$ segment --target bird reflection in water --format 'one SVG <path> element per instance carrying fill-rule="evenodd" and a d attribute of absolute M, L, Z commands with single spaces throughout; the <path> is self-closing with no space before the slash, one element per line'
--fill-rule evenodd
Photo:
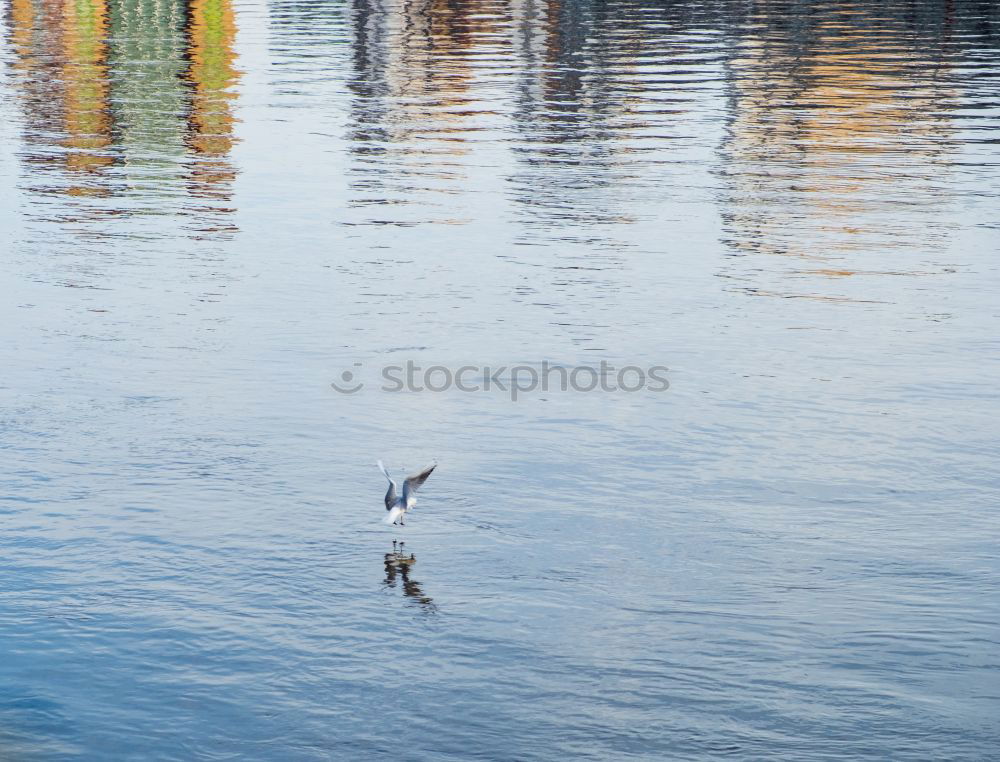
<path fill-rule="evenodd" d="M 393 552 L 384 554 L 385 578 L 385 586 L 390 587 L 396 587 L 397 580 L 401 580 L 404 595 L 413 599 L 423 606 L 431 610 L 435 608 L 432 599 L 424 593 L 419 583 L 410 578 L 410 569 L 417 562 L 414 554 L 407 555 L 404 542 L 393 541 Z"/>

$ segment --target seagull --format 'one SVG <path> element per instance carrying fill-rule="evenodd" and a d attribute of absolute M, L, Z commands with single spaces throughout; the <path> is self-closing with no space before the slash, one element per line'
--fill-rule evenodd
<path fill-rule="evenodd" d="M 403 519 L 406 512 L 412 508 L 416 502 L 415 492 L 427 479 L 436 467 L 436 463 L 419 472 L 406 478 L 403 484 L 402 497 L 397 497 L 396 484 L 386 469 L 381 460 L 376 463 L 389 482 L 389 486 L 384 499 L 388 514 L 382 523 L 393 525 L 404 525 Z"/>

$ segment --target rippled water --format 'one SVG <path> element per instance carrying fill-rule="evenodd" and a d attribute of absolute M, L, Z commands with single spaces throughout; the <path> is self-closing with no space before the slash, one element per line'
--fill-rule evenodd
<path fill-rule="evenodd" d="M 997 339 L 1000 163 L 1000 11 L 993 2 L 675 2 L 624 0 L 352 0 L 4 0 L 0 81 L 0 225 L 3 229 L 0 406 L 0 758 L 13 760 L 646 759 L 994 759 L 1000 742 Z M 670 390 L 608 393 L 380 392 L 379 368 L 411 361 L 421 365 L 669 365 Z M 398 470 L 439 463 L 405 529 L 382 527 L 380 456 Z M 405 571 L 384 563 L 394 537 L 418 560 Z M 367 385 L 354 396 L 330 388 L 346 369 Z"/>

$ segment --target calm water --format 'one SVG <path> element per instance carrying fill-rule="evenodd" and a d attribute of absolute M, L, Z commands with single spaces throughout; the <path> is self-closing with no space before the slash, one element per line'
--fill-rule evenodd
<path fill-rule="evenodd" d="M 998 559 L 1000 146 L 1000 10 L 994 2 L 709 2 L 526 0 L 3 0 L 0 58 L 0 275 L 0 758 L 7 760 L 328 760 L 995 759 L 1000 741 L 1000 563 Z M 536 392 L 514 402 L 503 392 L 380 392 L 379 368 L 411 360 L 420 365 L 669 365 L 668 392 Z M 399 471 L 440 462 L 405 529 L 382 527 L 380 456 Z M 418 558 L 406 575 L 383 564 L 394 537 Z M 367 386 L 352 396 L 330 388 L 346 368 Z"/>

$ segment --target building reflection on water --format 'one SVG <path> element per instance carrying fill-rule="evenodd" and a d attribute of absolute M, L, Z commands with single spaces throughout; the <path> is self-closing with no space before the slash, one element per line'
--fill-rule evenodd
<path fill-rule="evenodd" d="M 107 4 L 105 0 L 88 0 L 84 2 L 66 2 L 63 7 L 63 32 L 62 47 L 64 95 L 65 104 L 63 109 L 67 170 L 79 173 L 96 173 L 113 162 L 108 150 L 111 143 L 111 121 L 109 111 L 110 85 L 107 66 L 108 48 L 105 42 L 107 34 Z M 92 186 L 74 183 L 68 188 L 69 193 L 87 193 Z"/>
<path fill-rule="evenodd" d="M 522 228 L 522 236 L 620 250 L 629 244 L 612 230 L 633 222 L 650 193 L 668 198 L 667 186 L 686 182 L 648 161 L 652 149 L 662 165 L 681 161 L 687 146 L 704 136 L 678 128 L 699 98 L 714 97 L 712 125 L 726 124 L 716 155 L 721 159 L 719 204 L 726 244 L 734 258 L 765 254 L 794 258 L 796 264 L 777 265 L 775 258 L 727 265 L 726 277 L 749 278 L 745 289 L 759 295 L 777 288 L 754 280 L 753 271 L 773 267 L 799 275 L 841 279 L 861 269 L 897 272 L 897 265 L 850 262 L 856 253 L 906 248 L 931 251 L 942 243 L 899 221 L 893 206 L 904 200 L 940 218 L 934 234 L 946 238 L 950 229 L 936 195 L 938 173 L 946 171 L 956 98 L 948 63 L 961 36 L 947 4 L 915 3 L 905 11 L 865 0 L 813 4 L 796 9 L 770 3 L 738 8 L 720 2 L 703 5 L 573 0 L 491 0 L 484 2 L 353 0 L 353 143 L 354 204 L 369 211 L 363 223 L 455 222 L 468 218 L 468 183 L 485 188 L 483 167 L 499 167 L 504 193 Z"/>
<path fill-rule="evenodd" d="M 357 207 L 395 207 L 397 214 L 376 213 L 377 222 L 403 225 L 431 221 L 448 224 L 464 221 L 447 202 L 468 179 L 463 162 L 470 154 L 483 120 L 491 114 L 491 105 L 474 92 L 478 55 L 493 46 L 499 21 L 496 4 L 465 0 L 420 0 L 411 3 L 400 0 L 354 0 L 354 74 L 348 85 L 353 94 L 351 150 L 355 160 L 352 204 Z M 414 217 L 399 208 L 419 202 L 425 208 Z"/>
<path fill-rule="evenodd" d="M 353 0 L 354 75 L 349 86 L 354 95 L 351 146 L 355 158 L 354 205 L 373 210 L 368 220 L 400 224 L 465 221 L 467 212 L 452 202 L 478 168 L 497 165 L 497 150 L 510 145 L 516 166 L 504 169 L 500 192 L 511 199 L 525 226 L 563 227 L 630 222 L 630 213 L 612 191 L 628 175 L 628 131 L 643 124 L 629 112 L 642 95 L 633 87 L 630 60 L 639 53 L 644 37 L 634 32 L 638 22 L 630 2 L 602 15 L 593 4 L 558 0 L 421 1 Z M 515 83 L 513 103 L 507 99 L 510 82 Z M 406 210 L 426 203 L 432 210 Z"/>
<path fill-rule="evenodd" d="M 852 301 L 848 279 L 855 275 L 916 275 L 915 265 L 941 248 L 951 228 L 938 190 L 950 170 L 951 119 L 957 103 L 942 45 L 949 38 L 948 15 L 939 16 L 936 36 L 914 42 L 912 29 L 891 19 L 874 17 L 856 3 L 841 3 L 810 17 L 807 32 L 789 34 L 787 9 L 772 15 L 765 7 L 755 18 L 757 33 L 742 38 L 726 63 L 730 107 L 727 135 L 721 147 L 723 187 L 720 202 L 726 242 L 733 256 L 723 273 L 737 288 L 750 294 Z M 916 210 L 931 225 L 913 226 L 912 217 Z M 908 215 L 898 215 L 900 204 L 907 207 Z M 898 250 L 906 260 L 893 258 Z"/>
<path fill-rule="evenodd" d="M 61 212 L 61 218 L 95 215 L 179 212 L 198 217 L 227 211 L 235 170 L 228 156 L 234 143 L 233 88 L 238 76 L 234 63 L 235 22 L 230 0 L 10 0 L 8 19 L 9 38 L 15 58 L 10 69 L 22 108 L 24 181 L 30 191 L 74 197 L 97 197 L 109 200 Z M 216 220 L 205 222 L 216 233 L 227 227 Z"/>
<path fill-rule="evenodd" d="M 231 88 L 238 75 L 233 63 L 234 56 L 233 43 L 236 28 L 231 0 L 192 0 L 189 10 L 190 20 L 187 57 L 190 63 L 186 76 L 193 89 L 186 132 L 187 144 L 197 157 L 191 164 L 189 188 L 192 194 L 223 200 L 229 200 L 231 185 L 236 173 L 228 157 L 234 143 L 232 101 L 236 97 Z"/>
<path fill-rule="evenodd" d="M 607 5 L 565 0 L 514 0 L 516 20 L 512 35 L 519 68 L 513 121 L 522 139 L 514 148 L 519 167 L 509 178 L 512 197 L 518 204 L 525 224 L 534 229 L 556 227 L 565 238 L 571 229 L 634 222 L 634 214 L 620 194 L 632 179 L 633 141 L 638 131 L 648 124 L 637 109 L 644 99 L 638 56 L 644 45 L 656 45 L 632 1 Z M 594 233 L 585 231 L 581 235 L 588 238 Z"/>
<path fill-rule="evenodd" d="M 559 287 L 567 269 L 576 268 L 580 295 L 616 288 L 613 272 L 627 267 L 628 227 L 698 190 L 689 176 L 713 166 L 725 244 L 731 256 L 722 274 L 751 294 L 798 294 L 799 289 L 760 274 L 844 281 L 857 271 L 907 271 L 897 264 L 854 261 L 861 253 L 937 250 L 950 229 L 936 190 L 949 167 L 957 96 L 951 70 L 969 30 L 958 27 L 947 3 L 914 2 L 904 11 L 868 0 L 801 5 L 567 0 L 352 0 L 349 9 L 336 2 L 273 1 L 268 16 L 282 47 L 271 49 L 277 63 L 325 77 L 331 64 L 314 47 L 320 21 L 334 43 L 350 42 L 348 143 L 335 145 L 350 156 L 348 223 L 371 225 L 462 224 L 491 214 L 516 224 L 515 243 L 559 243 L 558 257 L 588 260 L 553 266 L 551 285 Z M 12 67 L 23 116 L 24 182 L 35 192 L 74 198 L 73 214 L 189 213 L 199 234 L 226 234 L 232 210 L 236 23 L 232 0 L 6 0 Z M 921 231 L 895 212 L 903 201 L 940 222 Z M 963 24 L 984 14 L 965 12 Z"/>
<path fill-rule="evenodd" d="M 644 97 L 636 82 L 636 59 L 645 41 L 637 3 L 631 0 L 611 6 L 571 0 L 432 0 L 353 0 L 353 63 L 350 141 L 352 186 L 349 225 L 381 226 L 514 224 L 513 247 L 500 255 L 525 273 L 513 296 L 515 303 L 539 303 L 538 292 L 547 293 L 544 309 L 576 343 L 589 346 L 594 333 L 593 301 L 618 290 L 629 242 L 617 232 L 636 220 L 629 194 L 644 192 L 633 183 L 636 155 L 632 141 L 646 121 L 636 112 Z M 543 252 L 534 246 L 552 243 L 559 247 Z"/>

